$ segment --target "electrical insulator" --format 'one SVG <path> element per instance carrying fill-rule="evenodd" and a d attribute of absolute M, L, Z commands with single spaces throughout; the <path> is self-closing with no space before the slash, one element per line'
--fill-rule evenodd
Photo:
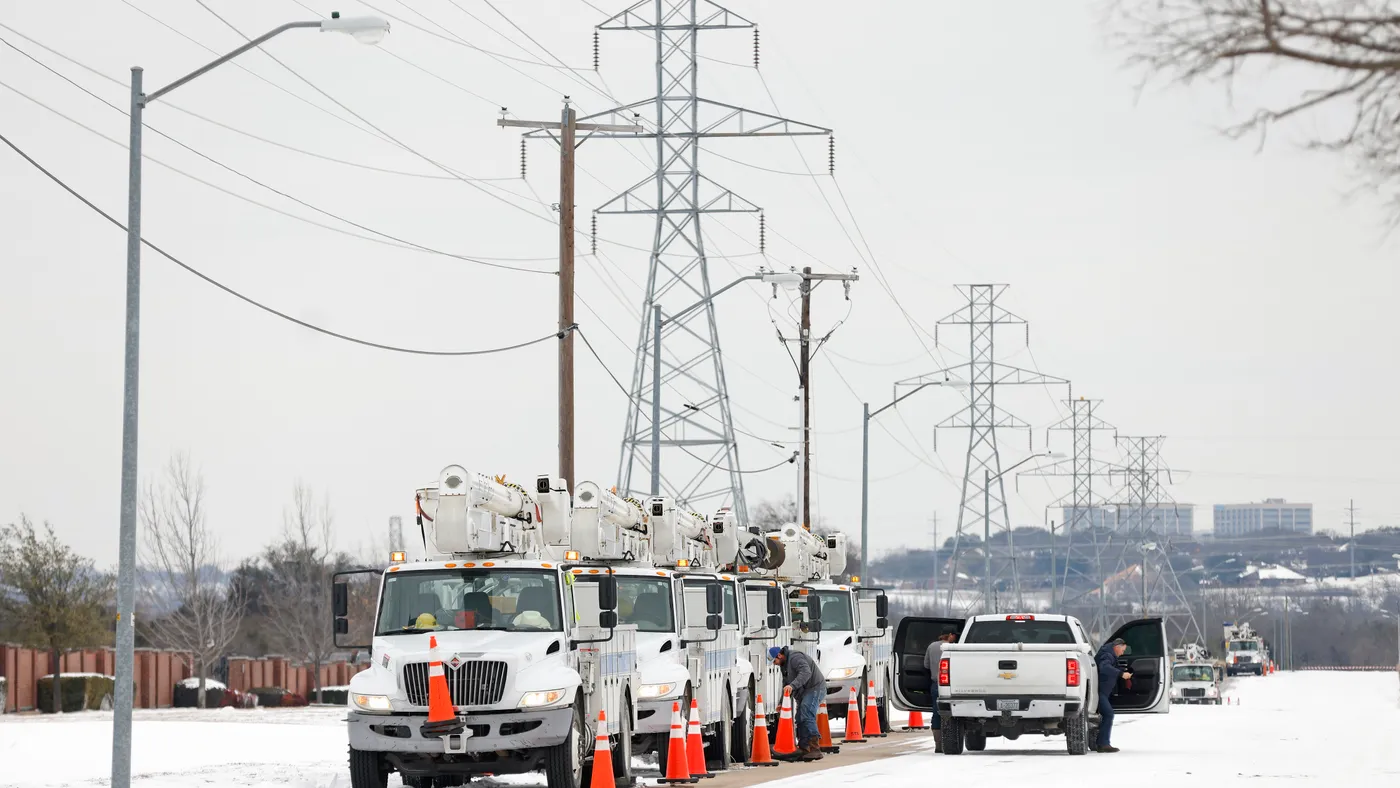
<path fill-rule="evenodd" d="M 756 25 L 754 29 L 753 54 L 753 58 L 754 68 L 758 69 L 760 60 L 760 43 L 759 30 Z"/>
<path fill-rule="evenodd" d="M 520 172 L 522 180 L 526 178 L 526 142 L 523 138 L 521 141 L 520 160 Z"/>
<path fill-rule="evenodd" d="M 835 160 L 835 152 L 834 135 L 830 135 L 828 136 L 829 169 L 829 174 L 834 176 Z"/>
<path fill-rule="evenodd" d="M 766 250 L 766 221 L 764 213 L 760 211 L 759 224 L 759 248 L 760 254 L 765 254 Z"/>
<path fill-rule="evenodd" d="M 599 32 L 595 29 L 593 33 L 593 66 L 595 71 L 597 71 L 599 67 L 599 55 L 600 51 L 599 38 Z"/>
<path fill-rule="evenodd" d="M 591 254 L 596 256 L 597 252 L 597 216 L 596 212 L 591 217 Z"/>

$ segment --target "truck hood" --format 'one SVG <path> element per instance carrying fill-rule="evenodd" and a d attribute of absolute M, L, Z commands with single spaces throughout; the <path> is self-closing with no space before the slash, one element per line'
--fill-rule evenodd
<path fill-rule="evenodd" d="M 828 680 L 846 680 L 859 679 L 865 670 L 865 660 L 858 651 L 856 633 L 852 631 L 824 631 L 819 634 L 817 654 L 818 668 Z M 833 672 L 839 673 L 833 677 Z"/>
<path fill-rule="evenodd" d="M 646 685 L 672 683 L 676 685 L 675 697 L 680 695 L 689 677 L 684 651 L 678 645 L 678 636 L 674 633 L 639 632 L 636 636 L 636 644 L 638 668 L 640 683 Z M 672 645 L 665 651 L 660 650 L 668 643 Z"/>

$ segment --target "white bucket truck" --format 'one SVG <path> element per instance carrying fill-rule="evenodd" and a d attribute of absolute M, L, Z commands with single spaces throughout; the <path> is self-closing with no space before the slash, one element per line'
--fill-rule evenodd
<path fill-rule="evenodd" d="M 866 710 L 866 696 L 870 681 L 874 682 L 881 731 L 890 731 L 888 688 L 892 686 L 892 638 L 888 626 L 888 601 L 882 589 L 861 587 L 837 582 L 846 569 L 846 536 L 840 533 L 819 536 L 798 525 L 789 524 L 768 537 L 779 544 L 782 556 L 775 575 L 797 593 L 789 592 L 795 647 L 814 656 L 827 681 L 827 703 L 840 709 L 848 701 L 851 687 L 856 689 L 862 716 Z"/>
<path fill-rule="evenodd" d="M 416 491 L 426 559 L 407 563 L 403 553 L 394 554 L 387 571 L 338 572 L 332 583 L 337 646 L 371 650 L 371 667 L 351 678 L 348 703 L 349 762 L 352 788 L 384 788 L 390 772 L 399 771 L 406 786 L 459 786 L 475 775 L 544 771 L 549 788 L 582 788 L 590 783 L 597 716 L 606 711 L 615 778 L 631 780 L 627 731 L 631 730 L 640 683 L 636 665 L 636 627 L 616 623 L 616 584 L 603 566 L 568 560 L 572 508 L 563 483 L 541 476 L 532 495 L 520 487 L 454 466 L 442 470 L 438 484 Z M 457 723 L 449 733 L 424 732 L 428 706 L 429 638 L 435 637 Z M 573 582 L 582 575 L 600 578 L 592 583 Z"/>
<path fill-rule="evenodd" d="M 663 775 L 665 771 L 673 703 L 680 703 L 687 720 L 691 698 L 697 699 L 708 769 L 723 770 L 740 751 L 736 751 L 736 710 L 742 709 L 753 669 L 739 658 L 739 621 L 734 585 L 717 574 L 717 556 L 707 517 L 679 509 L 669 497 L 653 497 L 644 502 L 621 498 L 593 482 L 582 482 L 576 487 L 574 503 L 575 546 L 582 559 L 608 561 L 617 580 L 619 622 L 636 629 L 637 659 L 640 682 L 633 745 L 643 751 L 657 751 Z M 629 532 L 647 535 L 628 549 L 621 541 Z"/>

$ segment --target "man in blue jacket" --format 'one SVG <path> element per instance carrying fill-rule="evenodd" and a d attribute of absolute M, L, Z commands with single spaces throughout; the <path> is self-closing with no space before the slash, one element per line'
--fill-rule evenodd
<path fill-rule="evenodd" d="M 1122 670 L 1117 661 L 1126 651 L 1127 645 L 1123 639 L 1117 638 L 1101 647 L 1095 656 L 1099 680 L 1098 687 L 1098 708 L 1100 719 L 1097 739 L 1094 750 L 1100 753 L 1108 753 L 1119 752 L 1118 748 L 1111 746 L 1110 739 L 1114 713 L 1110 698 L 1119 678 L 1126 680 L 1131 678 L 1132 674 Z"/>
<path fill-rule="evenodd" d="M 819 706 L 825 695 L 825 679 L 814 660 L 806 654 L 783 647 L 774 646 L 769 649 L 770 659 L 783 670 L 785 688 L 791 690 L 793 706 L 796 738 L 801 760 L 819 760 L 823 759 L 816 719 Z"/>

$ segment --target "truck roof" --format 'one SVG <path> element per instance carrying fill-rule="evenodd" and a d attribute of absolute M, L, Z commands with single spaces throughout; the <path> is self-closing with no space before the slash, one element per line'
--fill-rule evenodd
<path fill-rule="evenodd" d="M 1000 613 L 998 614 L 980 614 L 968 618 L 966 622 L 971 623 L 989 621 L 1003 621 L 1023 616 L 1025 620 L 1041 620 L 1067 622 L 1074 617 L 1057 614 L 1023 613 Z"/>
<path fill-rule="evenodd" d="M 437 570 L 459 568 L 504 568 L 555 569 L 562 565 L 558 562 L 515 558 L 494 558 L 492 559 L 438 559 L 407 562 L 391 565 L 386 571 L 391 572 L 407 572 Z"/>

